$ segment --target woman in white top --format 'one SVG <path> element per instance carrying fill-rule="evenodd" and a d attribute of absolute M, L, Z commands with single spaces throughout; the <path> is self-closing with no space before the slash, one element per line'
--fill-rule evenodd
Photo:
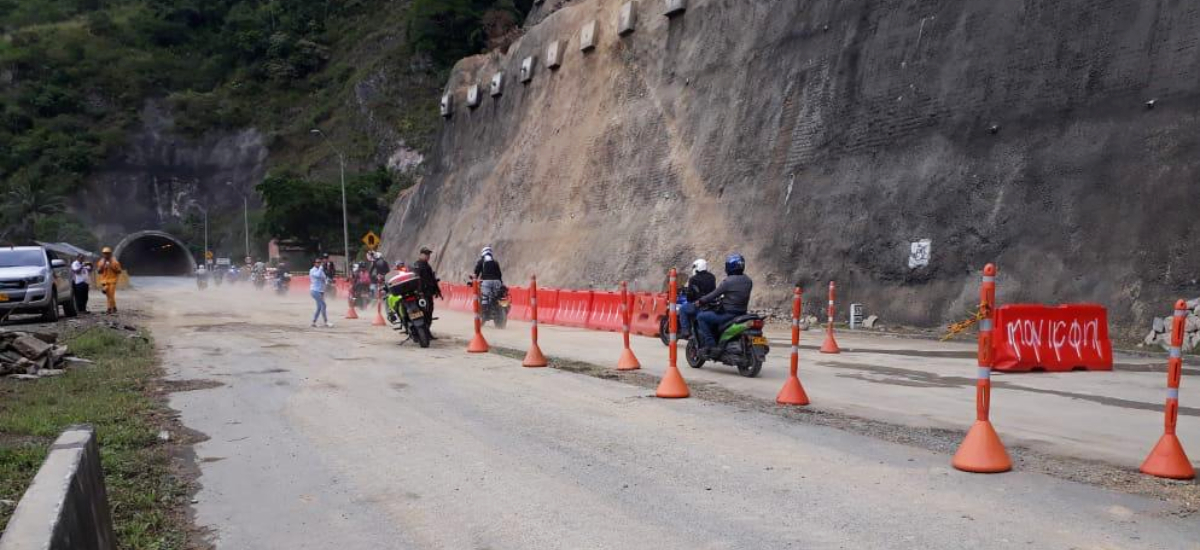
<path fill-rule="evenodd" d="M 328 321 L 327 310 L 324 295 L 329 280 L 323 265 L 323 259 L 318 256 L 309 272 L 310 282 L 310 293 L 316 304 L 316 308 L 311 325 L 316 328 L 318 317 L 324 321 L 324 326 L 332 328 L 334 326 Z"/>

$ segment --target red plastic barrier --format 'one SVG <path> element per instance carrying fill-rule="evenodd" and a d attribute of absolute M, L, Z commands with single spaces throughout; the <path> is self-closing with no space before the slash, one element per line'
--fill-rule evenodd
<path fill-rule="evenodd" d="M 473 311 L 473 291 L 471 287 L 467 285 L 450 285 L 450 294 L 442 293 L 448 302 L 447 308 L 457 311 Z"/>
<path fill-rule="evenodd" d="M 665 294 L 643 293 L 636 293 L 631 314 L 631 332 L 644 336 L 656 337 L 659 335 L 661 319 L 667 315 L 667 299 Z"/>
<path fill-rule="evenodd" d="M 554 324 L 580 328 L 586 328 L 589 314 L 591 309 L 593 295 L 593 291 L 576 291 L 560 290 L 559 293 Z"/>
<path fill-rule="evenodd" d="M 995 363 L 994 369 L 1002 371 L 1027 371 L 1038 368 L 1053 372 L 1069 371 L 1079 368 L 1090 370 L 1112 370 L 1113 364 L 1112 346 L 1109 338 L 1106 308 L 1092 304 L 1077 304 L 1057 306 L 1031 305 L 1003 305 L 996 310 L 996 324 L 993 342 Z"/>
<path fill-rule="evenodd" d="M 530 292 L 529 288 L 515 287 L 508 287 L 511 307 L 509 314 L 509 319 L 527 321 L 531 319 L 530 312 Z"/>
<path fill-rule="evenodd" d="M 538 287 L 538 323 L 555 324 L 557 317 L 560 291 L 557 289 L 544 288 Z"/>
<path fill-rule="evenodd" d="M 311 287 L 311 281 L 309 275 L 301 275 L 299 276 L 293 276 L 289 282 L 289 293 L 297 293 L 308 294 Z"/>
<path fill-rule="evenodd" d="M 620 300 L 621 296 L 616 292 L 593 292 L 590 311 L 586 324 L 586 328 L 594 330 L 600 330 L 614 332 L 621 331 L 623 324 Z"/>

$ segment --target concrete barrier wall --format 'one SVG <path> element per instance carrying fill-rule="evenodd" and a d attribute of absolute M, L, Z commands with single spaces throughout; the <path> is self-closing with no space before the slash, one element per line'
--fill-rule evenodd
<path fill-rule="evenodd" d="M 48 456 L 21 500 L 0 542 L 0 550 L 111 550 L 116 548 L 115 539 L 95 432 L 90 425 L 71 426 L 55 441 Z"/>

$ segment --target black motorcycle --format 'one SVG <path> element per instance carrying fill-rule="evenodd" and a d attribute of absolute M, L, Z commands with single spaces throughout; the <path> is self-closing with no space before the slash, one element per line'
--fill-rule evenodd
<path fill-rule="evenodd" d="M 288 272 L 274 278 L 274 289 L 277 295 L 286 295 L 289 291 L 291 276 Z"/>
<path fill-rule="evenodd" d="M 421 348 L 429 348 L 432 338 L 429 324 L 435 319 L 428 316 L 428 303 L 420 291 L 421 285 L 419 277 L 415 273 L 401 272 L 387 281 L 387 319 L 393 329 L 407 334 L 406 341 L 415 339 Z"/>
<path fill-rule="evenodd" d="M 702 356 L 700 339 L 698 335 L 699 322 L 695 316 L 691 319 L 690 335 L 685 350 L 686 361 L 693 368 L 700 368 L 710 360 L 737 367 L 740 375 L 751 378 L 759 376 L 769 350 L 768 342 L 763 333 L 764 317 L 756 314 L 746 314 L 734 318 L 721 325 L 716 332 L 719 336 L 717 340 L 717 351 L 715 355 L 706 357 Z"/>
<path fill-rule="evenodd" d="M 482 323 L 485 324 L 489 321 L 493 322 L 496 328 L 500 329 L 504 329 L 506 325 L 508 314 L 511 308 L 511 303 L 508 288 L 502 284 L 497 290 L 491 293 L 481 291 L 481 311 Z"/>

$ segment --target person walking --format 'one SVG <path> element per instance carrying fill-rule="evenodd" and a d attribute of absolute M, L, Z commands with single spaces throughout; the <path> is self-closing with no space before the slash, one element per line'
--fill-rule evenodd
<path fill-rule="evenodd" d="M 106 314 L 117 314 L 116 297 L 116 289 L 120 276 L 123 271 L 121 264 L 113 257 L 113 252 L 111 248 L 106 246 L 102 250 L 102 256 L 97 266 L 98 282 L 107 299 L 107 305 Z"/>
<path fill-rule="evenodd" d="M 73 288 L 73 296 L 77 311 L 84 314 L 89 313 L 87 309 L 88 295 L 92 264 L 86 261 L 84 255 L 78 254 L 71 265 Z"/>
<path fill-rule="evenodd" d="M 310 294 L 316 303 L 316 307 L 311 325 L 313 327 L 318 327 L 317 322 L 318 318 L 322 319 L 325 327 L 333 328 L 333 324 L 329 322 L 327 315 L 327 308 L 325 300 L 325 292 L 329 283 L 329 279 L 324 268 L 324 259 L 319 257 L 314 260 L 313 267 L 309 270 L 310 284 Z"/>
<path fill-rule="evenodd" d="M 432 326 L 434 307 L 434 298 L 442 299 L 442 295 L 439 285 L 439 281 L 433 268 L 429 262 L 431 258 L 432 251 L 428 248 L 424 247 L 420 249 L 419 259 L 413 264 L 413 270 L 419 277 L 421 284 L 421 291 L 427 305 L 425 309 L 425 313 L 427 318 L 428 326 Z M 436 339 L 432 334 L 431 338 Z"/>

